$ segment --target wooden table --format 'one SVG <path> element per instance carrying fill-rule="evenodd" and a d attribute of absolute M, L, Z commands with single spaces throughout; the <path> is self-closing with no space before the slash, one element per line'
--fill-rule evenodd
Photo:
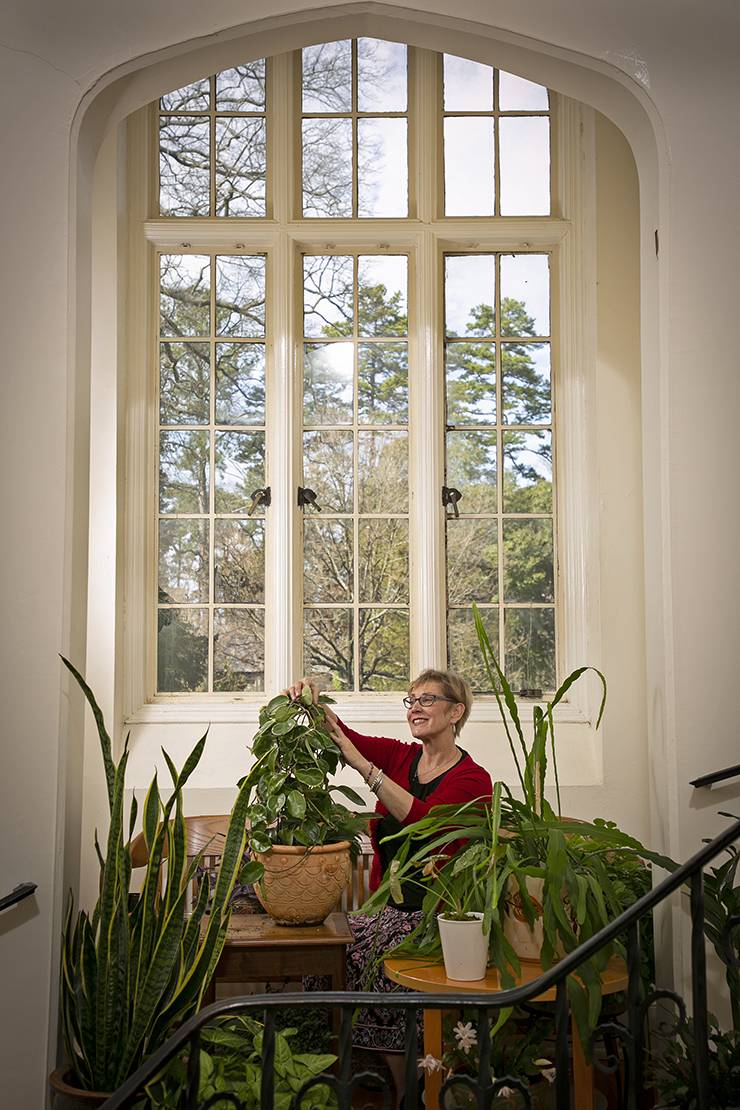
<path fill-rule="evenodd" d="M 392 980 L 413 991 L 429 993 L 449 993 L 464 994 L 498 993 L 502 990 L 497 969 L 489 968 L 484 980 L 467 982 L 451 980 L 446 977 L 443 964 L 422 958 L 406 957 L 394 957 L 384 961 L 385 974 Z M 574 1101 L 575 1110 L 593 1110 L 593 1068 L 586 1060 L 574 1018 L 571 1013 Z M 442 1010 L 426 1010 L 424 1016 L 424 1055 L 430 1054 L 438 1059 L 442 1058 Z M 626 965 L 620 957 L 614 957 L 602 975 L 602 993 L 606 995 L 626 989 L 628 981 Z M 425 1110 L 438 1110 L 442 1076 L 441 1071 L 425 1072 Z M 516 979 L 515 986 L 525 985 L 537 979 L 543 972 L 540 962 L 521 960 L 521 977 Z M 553 987 L 529 1001 L 536 1002 L 550 1002 L 555 1000 L 557 990 Z"/>
<path fill-rule="evenodd" d="M 331 990 L 346 990 L 346 949 L 353 939 L 345 912 L 332 912 L 321 925 L 301 926 L 279 926 L 269 915 L 233 912 L 231 917 L 225 944 L 203 1004 L 214 1000 L 216 982 L 258 982 L 276 980 L 299 980 L 305 974 L 329 976 Z"/>

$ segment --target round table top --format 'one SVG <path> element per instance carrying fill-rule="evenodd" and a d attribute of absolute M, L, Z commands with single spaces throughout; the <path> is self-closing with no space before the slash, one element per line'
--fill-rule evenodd
<path fill-rule="evenodd" d="M 496 993 L 503 990 L 497 969 L 488 967 L 485 979 L 470 981 L 461 981 L 448 979 L 442 962 L 420 957 L 390 957 L 384 961 L 385 974 L 392 980 L 413 991 L 432 993 Z M 628 976 L 625 961 L 619 957 L 613 957 L 601 975 L 602 993 L 606 995 L 625 989 L 628 983 Z M 543 969 L 539 961 L 521 960 L 521 974 L 514 982 L 515 988 L 530 983 L 543 974 Z M 555 1001 L 556 989 L 554 985 L 530 1001 Z"/>

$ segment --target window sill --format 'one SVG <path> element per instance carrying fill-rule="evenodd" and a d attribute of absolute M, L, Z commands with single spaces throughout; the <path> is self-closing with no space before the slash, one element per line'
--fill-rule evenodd
<path fill-rule="evenodd" d="M 257 723 L 260 708 L 268 699 L 260 694 L 242 699 L 212 700 L 205 697 L 197 700 L 183 698 L 157 700 L 143 705 L 126 717 L 125 724 L 177 724 L 200 723 L 224 724 Z M 371 698 L 360 696 L 348 701 L 337 698 L 335 711 L 348 723 L 402 723 L 406 712 L 400 704 L 400 698 L 379 695 Z M 480 698 L 475 701 L 470 720 L 471 724 L 500 722 L 501 716 L 494 698 Z M 586 714 L 573 703 L 563 702 L 554 709 L 554 720 L 559 723 L 591 724 Z M 542 703 L 527 699 L 517 702 L 520 718 L 525 725 L 532 722 L 534 705 Z"/>

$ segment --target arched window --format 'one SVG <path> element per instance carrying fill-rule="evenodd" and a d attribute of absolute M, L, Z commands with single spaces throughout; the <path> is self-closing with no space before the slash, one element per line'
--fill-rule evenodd
<path fill-rule="evenodd" d="M 150 438 L 150 524 L 156 547 L 143 606 L 153 645 L 143 685 L 150 700 L 209 695 L 215 700 L 261 694 L 298 672 L 317 674 L 329 688 L 361 695 L 402 690 L 417 667 L 450 663 L 484 689 L 469 607 L 478 602 L 514 688 L 554 690 L 563 617 L 558 576 L 554 410 L 559 352 L 557 301 L 569 228 L 559 213 L 554 182 L 563 176 L 563 144 L 553 142 L 559 102 L 542 86 L 474 61 L 362 37 L 246 63 L 169 93 L 149 109 L 147 126 L 159 136 L 144 235 L 151 260 L 151 382 L 158 381 L 158 418 Z"/>

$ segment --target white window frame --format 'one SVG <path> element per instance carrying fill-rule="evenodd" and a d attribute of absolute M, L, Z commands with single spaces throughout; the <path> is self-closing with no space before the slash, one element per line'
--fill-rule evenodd
<path fill-rule="evenodd" d="M 588 459 L 594 459 L 595 273 L 595 175 L 593 110 L 568 98 L 552 96 L 552 217 L 438 217 L 442 170 L 440 98 L 428 95 L 440 78 L 440 56 L 416 49 L 410 69 L 410 166 L 431 158 L 440 169 L 415 196 L 416 217 L 406 220 L 292 219 L 299 188 L 295 156 L 296 128 L 287 109 L 297 98 L 268 96 L 268 175 L 273 181 L 272 218 L 146 218 L 153 209 L 157 152 L 156 104 L 132 114 L 127 124 L 128 178 L 126 409 L 122 542 L 124 557 L 123 712 L 126 722 L 254 722 L 265 694 L 154 694 L 156 646 L 156 438 L 158 403 L 156 376 L 151 370 L 157 323 L 151 291 L 156 286 L 155 259 L 158 251 L 266 252 L 268 259 L 268 387 L 267 434 L 269 446 L 267 482 L 272 490 L 265 602 L 271 618 L 266 622 L 265 673 L 268 693 L 299 672 L 300 570 L 294 558 L 290 577 L 283 572 L 280 552 L 296 551 L 302 521 L 295 496 L 300 474 L 300 401 L 295 363 L 301 337 L 297 333 L 299 256 L 302 252 L 356 250 L 411 254 L 409 302 L 417 324 L 409 338 L 410 398 L 416 412 L 410 430 L 410 522 L 419 538 L 410 565 L 410 599 L 415 618 L 411 631 L 411 672 L 428 665 L 445 666 L 444 515 L 440 494 L 444 464 L 442 258 L 445 252 L 551 251 L 555 453 L 557 464 L 556 626 L 559 676 L 586 662 L 595 662 L 600 638 L 598 603 L 598 498 Z M 347 721 L 398 721 L 398 694 L 342 694 L 343 716 Z M 596 684 L 582 683 L 557 710 L 558 720 L 593 723 L 598 703 Z M 295 81 L 295 55 L 274 56 L 269 83 Z M 495 721 L 500 717 L 493 698 L 476 698 L 476 720 Z M 421 381 L 422 365 L 439 387 L 432 391 Z M 420 512 L 419 497 L 427 487 L 432 492 Z M 522 718 L 531 718 L 531 702 L 522 703 Z M 279 409 L 274 400 L 278 393 L 289 400 Z M 276 284 L 289 295 L 269 296 Z"/>

